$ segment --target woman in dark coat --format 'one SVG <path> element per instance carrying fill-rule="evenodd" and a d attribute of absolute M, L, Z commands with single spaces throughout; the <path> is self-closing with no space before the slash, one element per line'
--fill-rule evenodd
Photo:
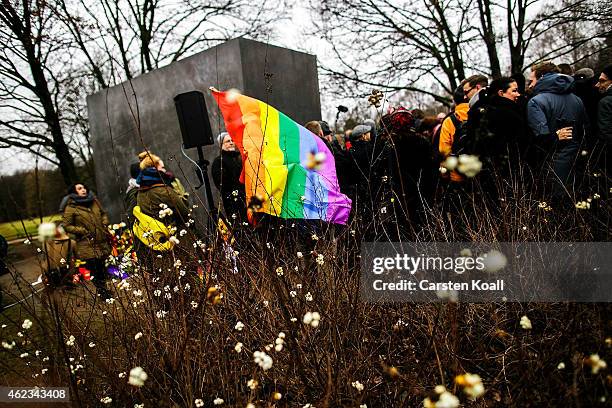
<path fill-rule="evenodd" d="M 246 201 L 245 188 L 244 184 L 240 182 L 240 177 L 242 170 L 242 161 L 240 153 L 236 147 L 230 136 L 227 132 L 223 132 L 218 137 L 218 141 L 220 145 L 221 149 L 220 155 L 215 158 L 213 162 L 211 171 L 213 180 L 218 190 L 220 191 L 224 209 L 229 222 L 233 224 L 246 220 Z"/>
<path fill-rule="evenodd" d="M 92 191 L 83 183 L 76 183 L 69 188 L 67 202 L 63 214 L 63 223 L 65 231 L 74 236 L 76 241 L 76 254 L 80 260 L 85 262 L 85 267 L 93 273 L 93 280 L 98 293 L 104 298 L 111 297 L 106 287 L 107 275 L 105 269 L 105 262 L 111 251 L 108 229 L 109 220 L 106 213 Z"/>

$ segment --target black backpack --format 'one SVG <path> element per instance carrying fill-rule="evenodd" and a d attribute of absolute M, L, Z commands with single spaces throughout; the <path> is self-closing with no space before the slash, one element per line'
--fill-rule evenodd
<path fill-rule="evenodd" d="M 442 125 L 447 118 L 450 118 L 457 132 L 462 126 L 462 122 L 457 118 L 453 110 L 446 115 L 441 124 L 438 128 L 434 134 L 432 138 L 432 155 L 434 159 L 433 163 L 436 165 L 445 159 L 439 151 L 440 138 L 442 127 Z M 454 155 L 454 143 L 452 153 Z"/>
<path fill-rule="evenodd" d="M 457 156 L 463 154 L 467 154 L 480 156 L 487 153 L 485 147 L 488 142 L 487 138 L 489 137 L 488 112 L 491 108 L 489 105 L 489 99 L 486 88 L 480 92 L 479 100 L 469 109 L 468 118 L 465 122 L 460 122 L 459 126 L 454 122 L 456 129 L 453 142 L 452 150 L 452 154 Z"/>

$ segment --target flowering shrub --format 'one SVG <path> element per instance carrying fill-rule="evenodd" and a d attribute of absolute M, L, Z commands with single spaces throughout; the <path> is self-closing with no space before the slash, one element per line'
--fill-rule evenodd
<path fill-rule="evenodd" d="M 307 232 L 282 221 L 263 231 L 246 227 L 236 233 L 234 242 L 210 235 L 194 236 L 194 227 L 179 231 L 180 243 L 163 255 L 149 252 L 136 259 L 116 256 L 112 262 L 130 270 L 127 280 L 108 281 L 113 296 L 106 303 L 96 296 L 94 285 L 83 284 L 70 291 L 48 289 L 34 294 L 2 316 L 0 367 L 12 385 L 68 386 L 83 406 L 245 406 L 340 407 L 568 406 L 568 395 L 583 406 L 596 406 L 606 394 L 612 345 L 607 328 L 611 306 L 582 304 L 456 303 L 457 297 L 447 292 L 438 294 L 444 304 L 382 304 L 362 302 L 359 290 L 359 244 L 362 239 L 388 239 L 397 232 L 397 224 L 385 222 L 396 208 L 387 200 L 346 227 L 318 226 Z M 434 206 L 427 214 L 428 224 L 407 232 L 412 241 L 584 241 L 597 239 L 597 214 L 607 202 L 601 197 L 588 209 L 562 211 L 519 190 L 520 201 L 502 195 L 493 211 L 479 194 L 450 216 Z M 486 268 L 496 271 L 508 262 L 500 253 L 490 252 Z M 478 163 L 464 159 L 465 171 L 478 169 Z"/>

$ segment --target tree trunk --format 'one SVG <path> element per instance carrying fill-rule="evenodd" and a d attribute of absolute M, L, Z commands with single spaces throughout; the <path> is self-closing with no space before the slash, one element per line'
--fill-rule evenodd
<path fill-rule="evenodd" d="M 496 46 L 496 37 L 492 20 L 490 0 L 479 0 L 477 1 L 481 23 L 483 40 L 486 46 L 490 64 L 491 74 L 493 78 L 498 78 L 502 76 L 500 63 Z"/>

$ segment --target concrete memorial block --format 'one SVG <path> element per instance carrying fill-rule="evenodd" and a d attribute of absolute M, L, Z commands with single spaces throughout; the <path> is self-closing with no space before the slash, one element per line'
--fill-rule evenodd
<path fill-rule="evenodd" d="M 137 155 L 146 148 L 163 158 L 167 169 L 179 177 L 191 195 L 191 203 L 204 207 L 206 202 L 205 189 L 193 190 L 199 183 L 193 165 L 182 153 L 182 137 L 174 101 L 175 95 L 196 90 L 204 94 L 210 122 L 214 136 L 224 129 L 223 119 L 208 89 L 211 85 L 222 90 L 236 88 L 245 94 L 266 102 L 302 124 L 308 121 L 321 119 L 320 103 L 316 60 L 315 56 L 239 37 L 222 44 L 87 97 L 89 119 L 97 185 L 97 195 L 114 223 L 126 217 L 123 199 L 129 177 L 129 165 L 138 161 Z M 219 153 L 219 146 L 203 146 L 204 155 L 211 163 Z M 184 152 L 193 160 L 197 160 L 197 149 L 189 149 Z M 218 193 L 210 177 L 214 201 L 218 202 Z"/>

